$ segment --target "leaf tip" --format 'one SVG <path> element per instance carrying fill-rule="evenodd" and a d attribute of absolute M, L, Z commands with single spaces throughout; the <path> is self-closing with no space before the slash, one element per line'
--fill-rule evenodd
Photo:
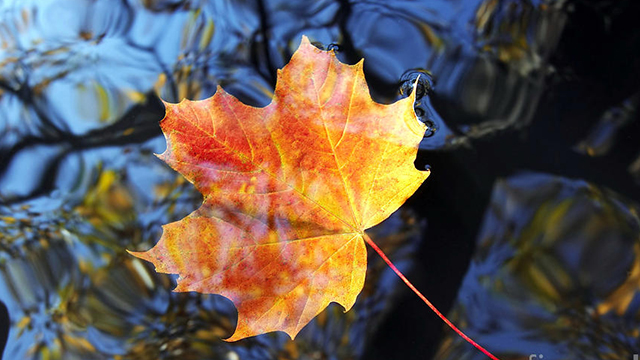
<path fill-rule="evenodd" d="M 140 259 L 144 260 L 149 261 L 148 258 L 147 252 L 141 252 L 131 251 L 127 249 L 124 250 L 128 253 L 128 254 Z"/>
<path fill-rule="evenodd" d="M 420 171 L 423 175 L 424 177 L 422 181 L 424 182 L 431 174 L 431 172 L 430 168 L 426 168 L 425 170 L 420 170 Z"/>
<path fill-rule="evenodd" d="M 236 330 L 230 337 L 229 337 L 225 339 L 221 339 L 225 342 L 230 343 L 245 339 L 246 338 L 250 336 L 246 336 L 238 335 Z"/>
<path fill-rule="evenodd" d="M 170 154 L 170 148 L 171 144 L 170 139 L 167 135 L 163 128 L 163 135 L 165 136 L 166 146 L 165 150 L 161 153 L 153 153 L 154 156 L 167 164 L 169 164 L 171 155 Z"/>
<path fill-rule="evenodd" d="M 237 326 L 236 328 L 232 335 L 226 338 L 223 338 L 222 340 L 229 343 L 234 342 L 253 336 L 257 335 L 255 334 L 250 334 L 249 332 L 240 330 Z"/>
<path fill-rule="evenodd" d="M 302 38 L 300 46 L 305 45 L 311 45 L 311 43 L 309 39 L 306 35 L 302 35 Z"/>
<path fill-rule="evenodd" d="M 328 51 L 320 49 L 312 44 L 310 40 L 306 35 L 302 35 L 302 38 L 300 44 L 298 48 L 294 53 L 294 57 L 296 53 L 301 52 L 312 50 L 316 52 L 317 53 L 327 53 L 335 56 L 335 53 L 332 51 Z"/>
<path fill-rule="evenodd" d="M 177 103 L 166 101 L 164 99 L 160 99 L 160 100 L 165 107 L 166 112 L 168 112 L 169 109 L 173 107 L 178 106 L 183 103 L 183 102 L 189 100 L 185 98 L 183 98 Z"/>

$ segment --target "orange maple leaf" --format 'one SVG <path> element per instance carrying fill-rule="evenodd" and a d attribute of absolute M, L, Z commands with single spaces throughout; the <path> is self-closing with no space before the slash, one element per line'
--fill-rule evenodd
<path fill-rule="evenodd" d="M 245 105 L 219 87 L 213 97 L 202 101 L 182 101 L 178 105 L 166 103 L 166 115 L 161 123 L 168 149 L 159 157 L 189 180 L 205 196 L 202 206 L 184 219 L 164 226 L 162 238 L 150 251 L 130 253 L 154 264 L 158 272 L 180 274 L 175 291 L 193 291 L 223 295 L 234 303 L 238 312 L 237 329 L 228 342 L 280 329 L 293 337 L 333 300 L 349 311 L 363 287 L 366 269 L 366 241 L 379 251 L 363 231 L 384 220 L 405 202 L 429 175 L 429 171 L 418 171 L 413 164 L 426 127 L 416 118 L 413 107 L 414 94 L 387 106 L 372 101 L 364 76 L 362 61 L 352 66 L 340 63 L 332 52 L 318 50 L 304 36 L 301 45 L 284 68 L 280 70 L 272 103 L 262 109 Z"/>
<path fill-rule="evenodd" d="M 333 53 L 316 49 L 305 36 L 288 65 L 279 71 L 274 98 L 267 107 L 257 108 L 245 105 L 219 87 L 213 97 L 202 101 L 183 101 L 176 105 L 166 103 L 166 115 L 161 123 L 168 149 L 159 157 L 187 178 L 204 196 L 203 206 L 184 219 L 164 226 L 162 239 L 150 251 L 131 254 L 155 264 L 157 272 L 180 274 L 175 291 L 193 291 L 220 294 L 232 300 L 238 311 L 238 326 L 230 341 L 276 330 L 284 331 L 293 337 L 333 300 L 349 311 L 363 287 L 366 269 L 364 230 L 386 219 L 419 187 L 430 173 L 415 169 L 414 159 L 426 128 L 413 113 L 413 95 L 390 105 L 378 104 L 371 99 L 364 77 L 362 61 L 352 66 L 340 63 Z"/>
<path fill-rule="evenodd" d="M 340 63 L 333 53 L 319 50 L 305 38 L 287 66 L 280 70 L 273 100 L 267 107 L 257 108 L 245 105 L 219 87 L 213 97 L 202 101 L 183 101 L 176 105 L 168 104 L 161 126 L 167 141 L 167 150 L 159 157 L 187 178 L 204 196 L 203 206 L 187 217 L 163 227 L 163 236 L 155 247 L 146 252 L 132 254 L 153 263 L 158 272 L 180 274 L 175 291 L 193 291 L 220 294 L 232 300 L 238 311 L 238 326 L 230 341 L 276 330 L 284 331 L 293 337 L 333 300 L 349 311 L 363 287 L 366 269 L 364 230 L 386 219 L 421 185 L 430 172 L 415 169 L 414 160 L 426 127 L 414 116 L 413 95 L 388 106 L 376 103 L 371 99 L 364 77 L 362 61 L 352 66 Z"/>

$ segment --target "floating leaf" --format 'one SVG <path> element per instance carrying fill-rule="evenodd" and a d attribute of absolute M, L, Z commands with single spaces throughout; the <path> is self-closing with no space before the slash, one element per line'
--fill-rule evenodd
<path fill-rule="evenodd" d="M 154 263 L 158 272 L 180 274 L 175 291 L 193 291 L 220 294 L 232 300 L 238 311 L 238 326 L 230 341 L 280 329 L 293 337 L 333 300 L 349 310 L 363 286 L 366 268 L 365 230 L 388 218 L 422 183 L 430 172 L 417 170 L 413 163 L 426 127 L 417 120 L 413 110 L 413 95 L 388 106 L 376 103 L 370 97 L 361 62 L 352 66 L 341 64 L 333 53 L 316 49 L 305 37 L 288 65 L 279 71 L 275 95 L 270 105 L 261 109 L 245 105 L 219 88 L 214 96 L 204 101 L 184 101 L 177 105 L 169 104 L 161 126 L 167 140 L 167 150 L 159 157 L 194 184 L 204 196 L 203 206 L 183 220 L 166 225 L 160 242 L 149 251 L 131 254 Z"/>

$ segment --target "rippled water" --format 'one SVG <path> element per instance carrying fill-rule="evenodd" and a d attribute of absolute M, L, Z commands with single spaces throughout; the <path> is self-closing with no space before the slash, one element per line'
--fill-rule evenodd
<path fill-rule="evenodd" d="M 172 102 L 210 97 L 218 84 L 247 104 L 262 106 L 270 102 L 277 69 L 285 65 L 305 34 L 320 48 L 333 48 L 342 62 L 353 63 L 365 58 L 365 74 L 375 100 L 386 104 L 407 95 L 418 78 L 416 114 L 429 127 L 416 162 L 417 167 L 431 166 L 433 174 L 401 210 L 371 232 L 373 237 L 426 295 L 472 337 L 502 359 L 629 359 L 639 351 L 640 226 L 638 216 L 640 161 L 638 109 L 640 94 L 640 32 L 635 25 L 638 6 L 634 1 L 526 0 L 336 1 L 22 0 L 0 2 L 0 302 L 0 340 L 7 337 L 4 359 L 478 359 L 485 357 L 447 329 L 404 286 L 375 254 L 371 254 L 365 289 L 350 313 L 332 305 L 291 341 L 281 332 L 232 343 L 220 341 L 234 330 L 236 313 L 230 302 L 218 296 L 171 292 L 175 277 L 156 274 L 151 266 L 128 255 L 124 249 L 149 249 L 159 238 L 162 224 L 181 219 L 199 206 L 202 195 L 152 154 L 165 150 L 158 123 L 164 112 L 160 98 Z"/>

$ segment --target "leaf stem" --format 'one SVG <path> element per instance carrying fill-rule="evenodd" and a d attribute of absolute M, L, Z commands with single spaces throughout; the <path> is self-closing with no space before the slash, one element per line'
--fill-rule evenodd
<path fill-rule="evenodd" d="M 378 246 L 373 241 L 365 232 L 364 235 L 364 239 L 378 254 L 396 274 L 432 311 L 454 331 L 465 340 L 493 360 L 500 360 L 469 337 L 460 330 L 451 322 L 420 292 L 415 287 L 397 268 Z"/>

